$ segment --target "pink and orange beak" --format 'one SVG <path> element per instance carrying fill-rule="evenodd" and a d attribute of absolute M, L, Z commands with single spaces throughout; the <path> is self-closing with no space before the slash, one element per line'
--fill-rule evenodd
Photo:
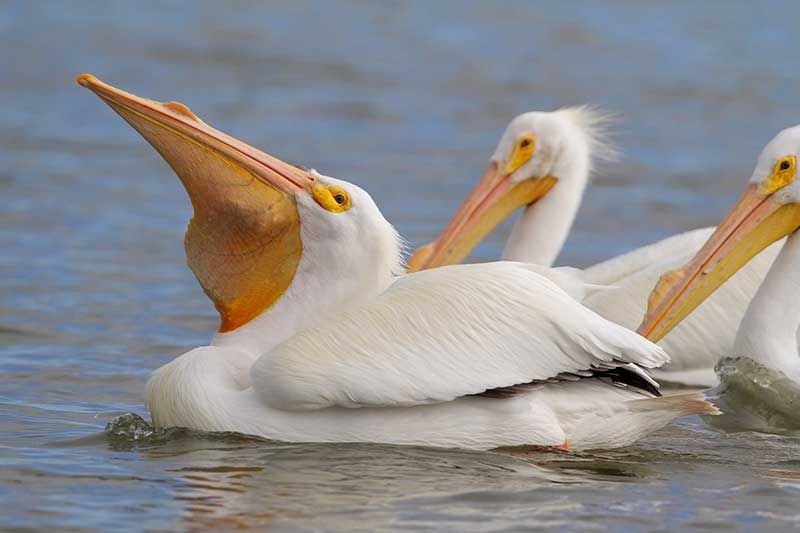
<path fill-rule="evenodd" d="M 506 218 L 517 209 L 532 204 L 547 193 L 556 184 L 557 179 L 549 176 L 525 179 L 515 184 L 512 172 L 505 172 L 496 162 L 492 162 L 477 185 L 467 197 L 436 240 L 417 249 L 408 262 L 408 270 L 412 272 L 447 265 L 456 264 L 467 258 L 474 248 Z"/>
<path fill-rule="evenodd" d="M 186 106 L 177 102 L 159 102 L 138 97 L 107 84 L 87 73 L 76 78 L 78 84 L 91 90 L 133 127 L 157 150 L 177 174 L 189 195 L 194 211 L 185 238 L 187 261 L 207 295 L 214 303 L 221 316 L 220 332 L 233 330 L 250 321 L 272 305 L 291 284 L 301 256 L 300 219 L 296 201 L 296 194 L 311 193 L 315 180 L 313 173 L 289 164 L 211 127 L 201 120 Z"/>
<path fill-rule="evenodd" d="M 678 324 L 730 277 L 766 247 L 796 230 L 800 225 L 800 204 L 780 204 L 773 193 L 765 193 L 757 184 L 751 184 L 719 225 L 716 230 L 692 260 L 685 265 L 663 275 L 649 297 L 647 311 L 637 332 L 656 343 Z"/>
<path fill-rule="evenodd" d="M 209 126 L 198 117 L 184 104 L 177 102 L 161 102 L 142 98 L 107 84 L 90 74 L 81 74 L 75 79 L 78 84 L 91 90 L 140 133 L 167 161 L 170 165 L 191 164 L 202 166 L 204 156 L 195 149 L 188 150 L 194 157 L 186 162 L 186 150 L 190 144 L 214 154 L 213 157 L 224 156 L 250 171 L 252 175 L 277 189 L 288 193 L 300 189 L 310 189 L 315 180 L 309 172 L 286 163 L 264 152 Z M 191 172 L 186 172 L 191 187 L 195 179 Z M 179 172 L 179 177 L 184 181 L 184 176 Z"/>

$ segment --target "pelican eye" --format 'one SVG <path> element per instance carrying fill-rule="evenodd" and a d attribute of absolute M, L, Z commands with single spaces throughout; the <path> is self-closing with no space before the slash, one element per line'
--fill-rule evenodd
<path fill-rule="evenodd" d="M 793 155 L 780 158 L 776 161 L 770 174 L 761 183 L 759 187 L 760 191 L 764 194 L 771 194 L 793 182 L 796 178 L 797 164 L 796 157 Z"/>
<path fill-rule="evenodd" d="M 506 174 L 511 174 L 528 162 L 534 154 L 536 145 L 536 136 L 532 134 L 527 134 L 518 138 L 511 156 L 506 165 L 505 170 Z"/>
<path fill-rule="evenodd" d="M 335 185 L 318 184 L 312 187 L 312 195 L 317 204 L 329 212 L 338 213 L 344 212 L 348 210 L 352 207 L 351 196 L 342 188 Z"/>

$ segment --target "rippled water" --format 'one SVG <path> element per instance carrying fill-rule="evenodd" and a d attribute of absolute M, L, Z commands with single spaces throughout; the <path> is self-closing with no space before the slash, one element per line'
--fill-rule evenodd
<path fill-rule="evenodd" d="M 177 429 L 133 438 L 104 432 L 105 425 L 121 413 L 145 414 L 142 389 L 149 372 L 191 347 L 207 342 L 216 322 L 212 311 L 183 262 L 182 237 L 190 206 L 177 180 L 146 144 L 92 95 L 74 85 L 73 76 L 86 70 L 142 95 L 183 101 L 211 123 L 273 153 L 363 185 L 411 243 L 418 245 L 433 237 L 480 174 L 506 121 L 521 111 L 590 102 L 623 114 L 616 141 L 625 149 L 623 161 L 603 168 L 588 193 L 561 262 L 581 266 L 678 231 L 714 223 L 738 194 L 762 145 L 780 128 L 800 122 L 796 50 L 800 44 L 791 3 L 686 2 L 666 8 L 660 3 L 529 3 L 325 2 L 221 3 L 0 3 L 0 95 L 3 101 L 0 148 L 0 526 L 148 529 L 183 527 L 370 530 L 385 529 L 509 530 L 558 525 L 574 529 L 620 528 L 627 530 L 697 528 L 785 529 L 800 523 L 800 441 L 791 431 L 773 435 L 689 417 L 628 449 L 579 455 L 537 454 L 528 456 L 369 445 L 278 444 L 234 435 L 199 435 Z M 498 257 L 503 232 L 477 250 L 479 260 Z"/>

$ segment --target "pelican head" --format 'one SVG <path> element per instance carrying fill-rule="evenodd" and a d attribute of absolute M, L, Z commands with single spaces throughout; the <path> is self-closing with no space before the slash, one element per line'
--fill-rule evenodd
<path fill-rule="evenodd" d="M 744 194 L 729 212 L 706 243 L 689 263 L 662 276 L 649 298 L 647 312 L 639 328 L 639 333 L 657 342 L 730 277 L 766 247 L 796 230 L 800 225 L 800 182 L 797 178 L 797 163 L 800 156 L 800 125 L 782 131 L 768 143 L 761 153 Z"/>
<path fill-rule="evenodd" d="M 443 265 L 459 263 L 469 255 L 473 248 L 501 222 L 520 207 L 532 207 L 561 181 L 580 180 L 579 188 L 584 186 L 590 170 L 593 157 L 612 156 L 614 151 L 611 145 L 602 141 L 608 116 L 586 107 L 572 107 L 550 112 L 528 112 L 515 117 L 506 128 L 492 156 L 487 170 L 436 240 L 418 249 L 409 261 L 409 270 L 415 271 Z"/>
<path fill-rule="evenodd" d="M 219 332 L 229 332 L 247 324 L 270 308 L 289 290 L 302 271 L 306 291 L 312 291 L 320 303 L 332 300 L 343 301 L 382 290 L 400 268 L 401 257 L 398 236 L 367 193 L 354 185 L 289 164 L 210 127 L 184 105 L 177 102 L 159 102 L 138 97 L 103 82 L 89 74 L 81 74 L 76 81 L 96 94 L 143 136 L 163 157 L 179 177 L 191 200 L 193 212 L 184 241 L 188 265 L 221 316 Z"/>

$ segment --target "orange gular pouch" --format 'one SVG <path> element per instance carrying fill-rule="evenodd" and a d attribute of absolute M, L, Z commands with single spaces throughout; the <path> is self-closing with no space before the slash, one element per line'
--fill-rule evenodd
<path fill-rule="evenodd" d="M 221 316 L 220 332 L 231 331 L 249 322 L 274 304 L 287 289 L 293 280 L 302 252 L 299 215 L 295 195 L 311 190 L 315 179 L 311 174 L 260 151 L 205 124 L 184 105 L 174 102 L 162 103 L 137 97 L 106 84 L 89 75 L 80 75 L 77 82 L 92 90 L 145 138 L 163 157 L 179 177 L 189 196 L 194 210 L 185 238 L 185 248 L 188 264 Z"/>

